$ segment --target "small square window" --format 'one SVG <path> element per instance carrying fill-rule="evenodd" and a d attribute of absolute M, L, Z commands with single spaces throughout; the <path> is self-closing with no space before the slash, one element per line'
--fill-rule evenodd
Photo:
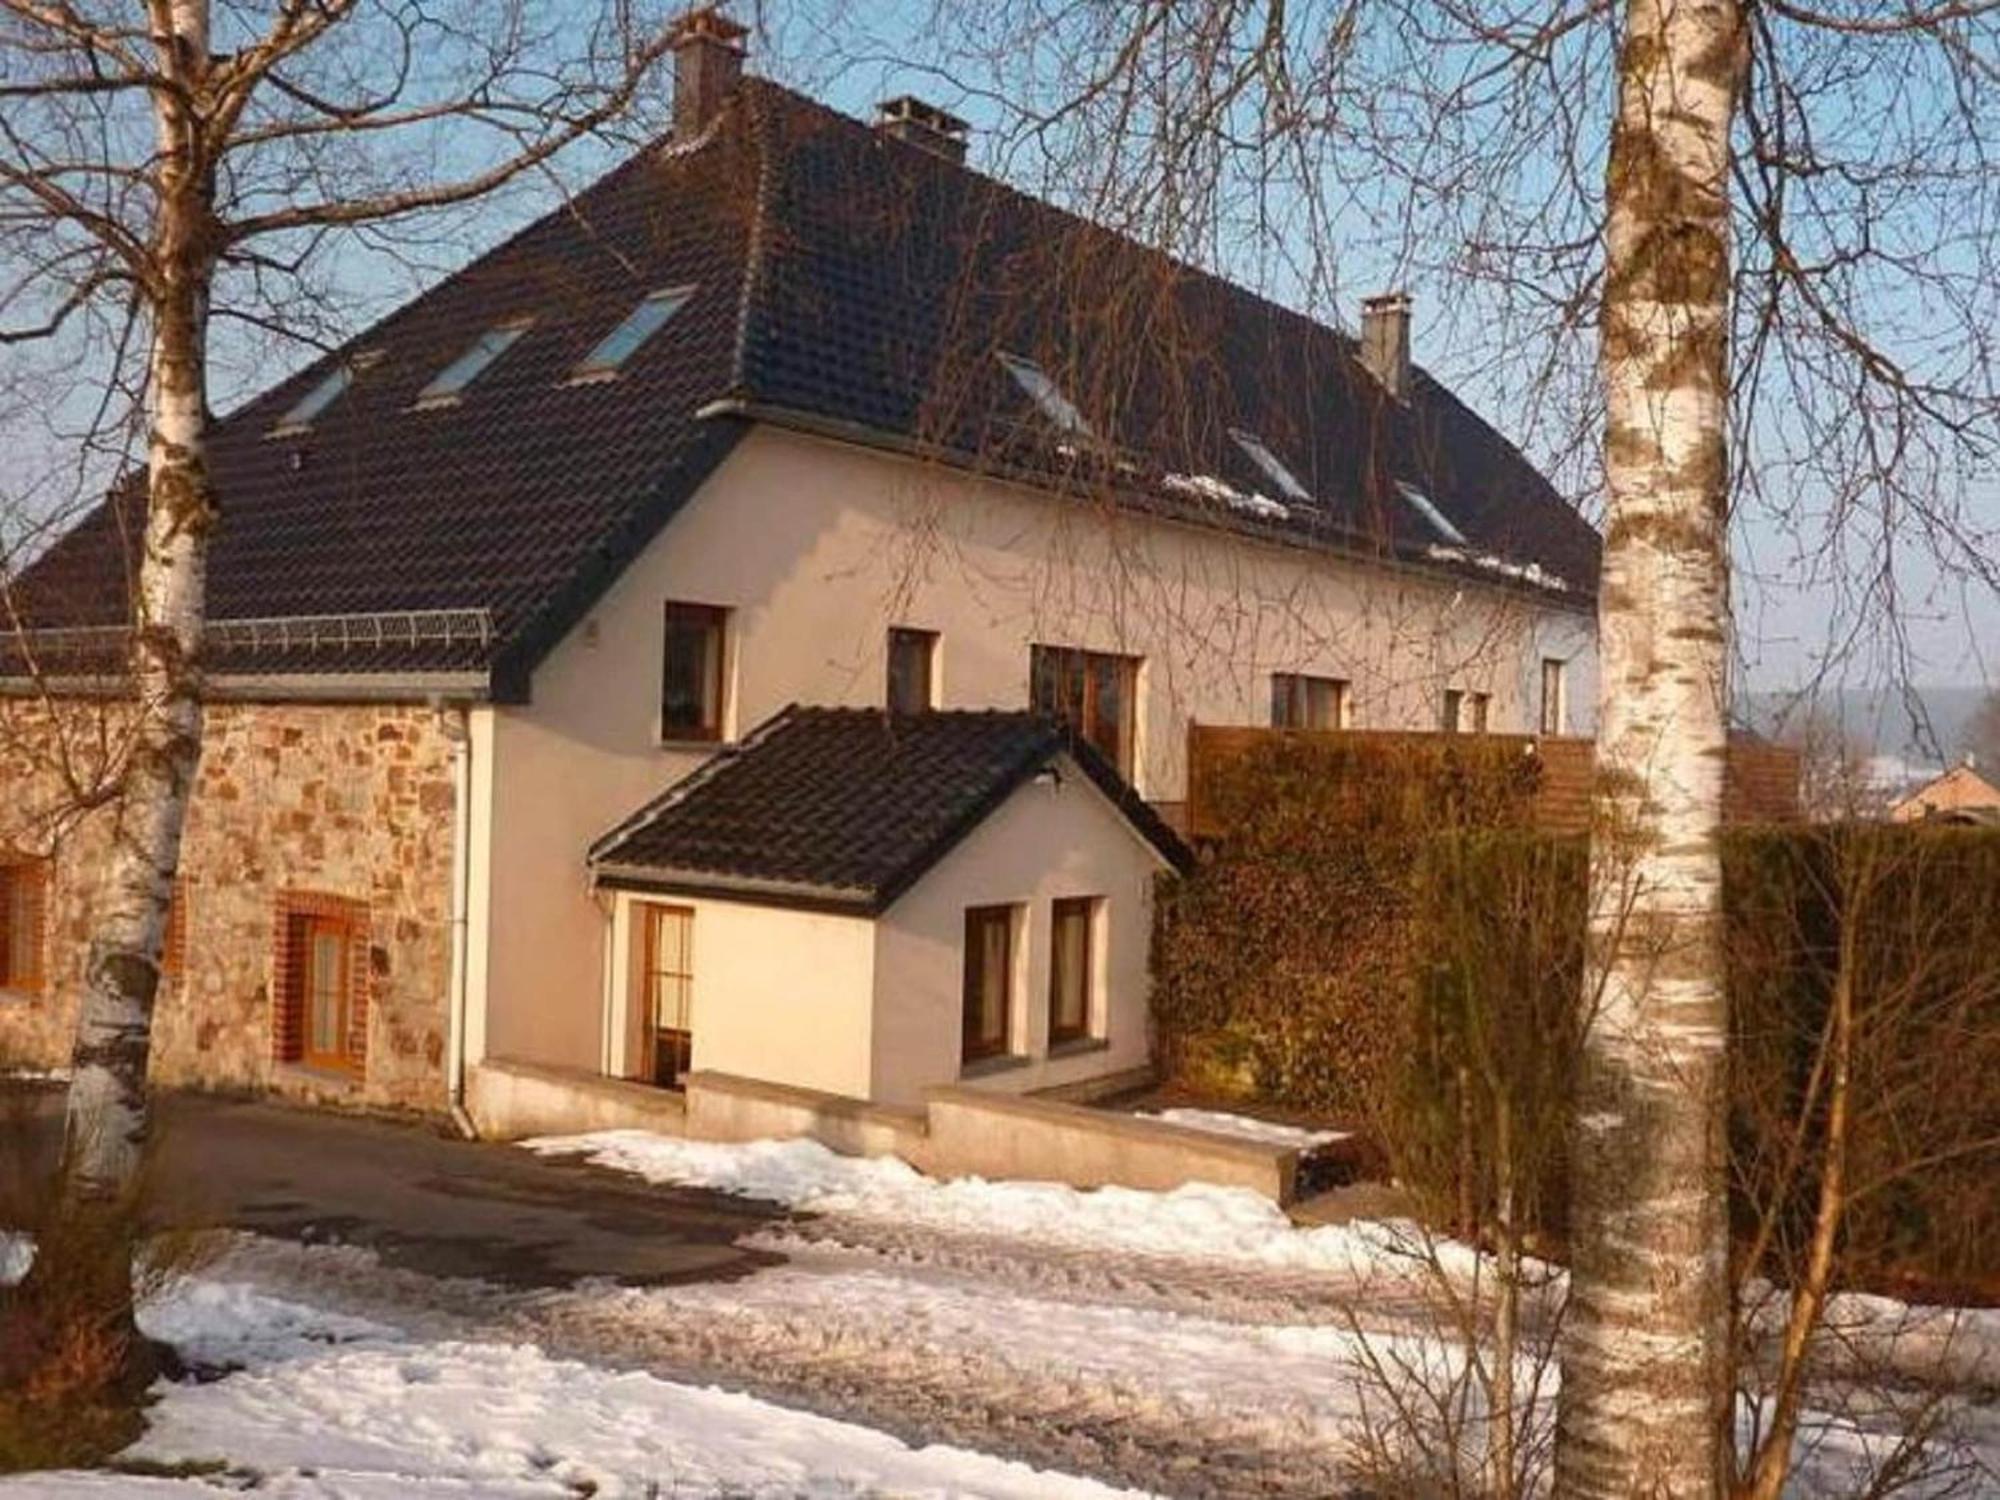
<path fill-rule="evenodd" d="M 1452 688 L 1443 694 L 1442 728 L 1449 733 L 1486 733 L 1489 727 L 1490 693 Z"/>
<path fill-rule="evenodd" d="M 1322 730 L 1344 729 L 1351 726 L 1351 687 L 1346 680 L 1292 673 L 1272 674 L 1271 722 L 1274 727 Z"/>
<path fill-rule="evenodd" d="M 1090 1035 L 1094 994 L 1096 933 L 1101 899 L 1096 897 L 1061 898 L 1052 903 L 1049 1015 L 1049 1040 L 1052 1046 L 1082 1040 Z"/>
<path fill-rule="evenodd" d="M 532 327 L 532 318 L 522 318 L 498 325 L 483 332 L 473 344 L 436 375 L 417 396 L 415 406 L 423 408 L 455 404 L 466 388 L 504 355 Z"/>
<path fill-rule="evenodd" d="M 669 601 L 664 608 L 664 635 L 660 730 L 663 740 L 716 740 L 722 738 L 724 654 L 727 610 L 714 606 Z"/>
<path fill-rule="evenodd" d="M 1013 959 L 1016 907 L 1003 905 L 971 908 L 965 913 L 962 1061 L 973 1062 L 1004 1055 L 1009 1049 L 1013 992 Z"/>
<path fill-rule="evenodd" d="M 887 709 L 893 714 L 915 714 L 936 708 L 935 658 L 939 637 L 935 632 L 898 627 L 889 630 L 887 673 Z"/>

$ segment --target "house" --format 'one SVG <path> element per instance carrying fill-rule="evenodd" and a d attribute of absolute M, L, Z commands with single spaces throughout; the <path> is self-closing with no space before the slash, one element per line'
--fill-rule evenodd
<path fill-rule="evenodd" d="M 1113 890 L 1058 880 L 1070 861 L 1107 841 L 1129 865 L 1170 858 L 1135 797 L 1169 823 L 1185 795 L 1187 730 L 1193 722 L 1589 732 L 1598 538 L 1516 449 L 1411 359 L 1407 300 L 1373 300 L 1357 340 L 1017 192 L 966 166 L 963 123 L 910 99 L 866 125 L 743 71 L 742 30 L 708 9 L 682 23 L 673 134 L 363 333 L 224 418 L 211 451 L 226 514 L 210 558 L 206 728 L 156 1029 L 155 1076 L 341 1104 L 446 1111 L 486 1058 L 594 1074 L 658 1073 L 661 1033 L 699 1069 L 715 1054 L 786 1081 L 838 1081 L 896 1096 L 937 1075 L 1004 1090 L 1128 1067 L 1144 980 L 1114 909 L 1105 1046 L 1049 1059 L 1028 977 L 1013 980 L 1007 1044 L 1033 1066 L 995 1069 L 937 1040 L 997 933 L 967 913 L 1011 903 L 1040 965 L 1058 900 Z M 872 924 L 872 976 L 842 979 L 848 1034 L 823 1057 L 776 1045 L 777 997 L 760 1016 L 728 969 L 812 911 L 726 884 L 667 841 L 654 868 L 634 810 L 656 806 L 661 840 L 769 773 L 772 830 L 814 826 L 847 810 L 828 783 L 768 771 L 816 720 L 797 704 L 921 715 L 992 709 L 1062 721 L 1075 744 L 1055 755 L 1042 728 L 991 731 L 1076 792 L 1008 890 L 958 880 L 1040 795 L 1020 785 L 896 901 L 897 868 L 827 919 Z M 64 1056 L 111 810 L 76 811 L 116 748 L 114 671 L 129 618 L 128 502 L 120 490 L 9 582 L 22 620 L 1 715 L 1 1057 L 48 1064 Z M 630 1020 L 669 991 L 633 930 L 657 923 L 649 890 L 692 912 L 691 1028 Z M 956 957 L 901 965 L 902 906 L 938 891 L 962 901 Z M 916 781 L 881 793 L 891 804 L 943 794 Z"/>
<path fill-rule="evenodd" d="M 698 1035 L 706 1068 L 891 1104 L 918 1104 L 927 1086 L 966 1076 L 1012 1091 L 1060 1087 L 1088 1076 L 1143 1073 L 1150 1058 L 1146 982 L 1154 881 L 1188 862 L 1182 842 L 1088 742 L 1069 735 L 1058 722 L 1026 711 L 941 711 L 901 717 L 879 709 L 789 707 L 606 834 L 589 855 L 596 885 L 612 896 L 610 972 L 633 976 L 612 992 L 606 1072 L 669 1085 L 687 1072 Z M 960 1008 L 936 1005 L 938 995 L 961 997 Z"/>
<path fill-rule="evenodd" d="M 1968 754 L 1963 761 L 1903 796 L 1890 807 L 1890 820 L 1898 822 L 1929 821 L 2000 825 L 2000 789 L 1979 772 L 1972 757 Z"/>

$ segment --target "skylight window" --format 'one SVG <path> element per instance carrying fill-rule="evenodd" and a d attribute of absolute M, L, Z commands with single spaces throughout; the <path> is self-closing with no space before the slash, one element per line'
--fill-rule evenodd
<path fill-rule="evenodd" d="M 418 394 L 414 405 L 420 408 L 457 403 L 465 389 L 512 347 L 532 326 L 533 318 L 521 318 L 497 325 L 483 332 L 473 344 L 436 375 Z"/>
<path fill-rule="evenodd" d="M 996 356 L 1018 386 L 1032 399 L 1047 418 L 1062 430 L 1087 438 L 1094 438 L 1095 434 L 1082 414 L 1050 377 L 1033 361 L 1002 351 Z"/>
<path fill-rule="evenodd" d="M 380 351 L 365 351 L 335 366 L 279 419 L 269 433 L 273 438 L 306 432 L 352 385 L 358 373 L 380 360 Z"/>
<path fill-rule="evenodd" d="M 1438 508 L 1429 496 L 1416 486 L 1399 480 L 1396 485 L 1403 496 L 1434 529 L 1450 543 L 1461 546 L 1467 545 L 1467 538 Z"/>
<path fill-rule="evenodd" d="M 629 357 L 658 332 L 688 300 L 695 288 L 684 286 L 656 291 L 650 294 L 623 320 L 607 334 L 576 368 L 572 378 L 582 380 L 606 378 L 616 374 Z"/>
<path fill-rule="evenodd" d="M 1274 485 L 1289 499 L 1306 504 L 1312 504 L 1312 496 L 1290 470 L 1256 434 L 1240 428 L 1231 428 L 1229 434 L 1232 439 Z"/>

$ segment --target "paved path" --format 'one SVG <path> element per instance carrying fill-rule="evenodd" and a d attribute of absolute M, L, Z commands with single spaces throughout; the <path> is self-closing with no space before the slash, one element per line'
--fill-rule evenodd
<path fill-rule="evenodd" d="M 227 1226 L 301 1242 L 342 1242 L 371 1250 L 390 1266 L 434 1276 L 474 1277 L 518 1288 L 561 1287 L 591 1276 L 644 1285 L 736 1276 L 782 1259 L 771 1252 L 743 1248 L 737 1241 L 783 1215 L 777 1208 L 696 1190 L 658 1187 L 571 1159 L 546 1160 L 515 1147 L 451 1139 L 417 1124 L 192 1094 L 174 1094 L 158 1100 L 158 1151 L 151 1195 L 160 1221 L 186 1226 Z M 61 1088 L 0 1081 L 6 1131 L 18 1128 L 12 1111 L 23 1114 L 31 1152 L 8 1151 L 0 1172 L 23 1173 L 23 1154 L 50 1162 L 60 1139 Z"/>

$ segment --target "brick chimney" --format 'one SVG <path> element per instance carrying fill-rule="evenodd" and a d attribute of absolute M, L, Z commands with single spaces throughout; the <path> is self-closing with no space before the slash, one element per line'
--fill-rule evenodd
<path fill-rule="evenodd" d="M 906 95 L 878 103 L 875 125 L 879 133 L 896 138 L 954 163 L 962 163 L 966 156 L 970 128 L 968 122 L 913 96 Z"/>
<path fill-rule="evenodd" d="M 704 5 L 684 13 L 675 24 L 672 44 L 674 60 L 673 124 L 676 139 L 688 140 L 700 134 L 722 110 L 735 91 L 741 76 L 748 28 L 722 14 L 719 5 Z"/>
<path fill-rule="evenodd" d="M 1361 362 L 1391 396 L 1399 401 L 1407 400 L 1411 381 L 1411 354 L 1410 343 L 1411 299 L 1405 292 L 1391 292 L 1365 298 L 1362 305 L 1360 352 Z"/>

